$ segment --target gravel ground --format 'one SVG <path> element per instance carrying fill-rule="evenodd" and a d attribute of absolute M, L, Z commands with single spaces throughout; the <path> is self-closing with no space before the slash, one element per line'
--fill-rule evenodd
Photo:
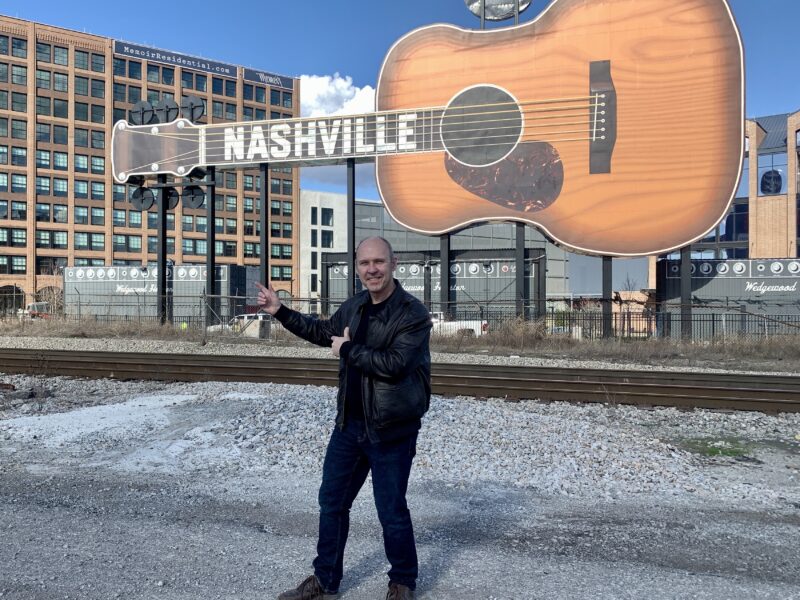
<path fill-rule="evenodd" d="M 648 598 L 800 598 L 800 415 L 642 409 L 597 403 L 588 405 L 434 397 L 421 433 L 409 490 L 421 561 L 420 599 Z M 0 381 L 15 387 L 0 393 L 0 599 L 98 598 L 270 598 L 307 575 L 316 535 L 316 491 L 335 408 L 334 388 L 270 384 L 126 382 L 2 375 Z M 354 505 L 342 599 L 383 598 L 386 566 L 369 481 Z M 1 346 L 219 353 L 329 354 L 327 350 L 151 341 L 0 338 Z M 564 361 L 527 359 L 518 363 L 564 366 Z M 480 355 L 473 362 L 510 361 Z"/>

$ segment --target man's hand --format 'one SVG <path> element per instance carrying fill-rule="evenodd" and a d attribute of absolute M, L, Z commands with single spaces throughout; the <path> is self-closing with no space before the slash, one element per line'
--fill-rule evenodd
<path fill-rule="evenodd" d="M 281 307 L 281 303 L 274 289 L 271 284 L 267 287 L 256 281 L 255 284 L 259 290 L 257 302 L 260 308 L 274 316 Z"/>
<path fill-rule="evenodd" d="M 344 331 L 343 336 L 331 336 L 332 344 L 332 352 L 335 357 L 339 357 L 340 356 L 339 352 L 341 347 L 344 342 L 350 341 L 349 327 L 346 327 Z"/>

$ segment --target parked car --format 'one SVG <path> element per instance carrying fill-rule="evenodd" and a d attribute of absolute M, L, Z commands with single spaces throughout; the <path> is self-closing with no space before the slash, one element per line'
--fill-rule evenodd
<path fill-rule="evenodd" d="M 433 326 L 433 333 L 443 335 L 458 335 L 477 336 L 485 334 L 488 330 L 488 321 L 479 319 L 455 320 L 446 320 L 443 312 L 435 312 L 431 314 L 431 319 Z"/>
<path fill-rule="evenodd" d="M 22 308 L 18 309 L 17 314 L 20 319 L 26 319 L 49 318 L 52 316 L 51 308 L 49 303 L 44 301 L 28 303 L 24 309 Z"/>

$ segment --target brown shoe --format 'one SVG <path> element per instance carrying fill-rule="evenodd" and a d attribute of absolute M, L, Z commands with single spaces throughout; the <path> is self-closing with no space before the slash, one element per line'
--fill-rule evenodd
<path fill-rule="evenodd" d="M 333 600 L 338 598 L 338 593 L 326 593 L 321 584 L 315 575 L 311 575 L 302 582 L 297 588 L 284 592 L 278 596 L 278 600 Z"/>
<path fill-rule="evenodd" d="M 408 587 L 407 586 L 395 583 L 390 583 L 386 598 L 386 600 L 415 600 L 415 592 Z"/>

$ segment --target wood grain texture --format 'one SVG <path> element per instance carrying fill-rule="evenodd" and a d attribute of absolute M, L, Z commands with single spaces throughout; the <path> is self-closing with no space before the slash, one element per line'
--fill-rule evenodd
<path fill-rule="evenodd" d="M 445 105 L 461 88 L 490 83 L 506 89 L 521 103 L 589 95 L 589 62 L 609 59 L 617 97 L 617 139 L 610 173 L 589 175 L 589 142 L 551 142 L 563 161 L 564 183 L 560 195 L 549 207 L 534 214 L 508 209 L 465 191 L 445 174 L 443 153 L 377 157 L 376 168 L 380 192 L 391 215 L 409 228 L 432 234 L 453 230 L 470 223 L 493 220 L 521 220 L 538 226 L 558 242 L 581 251 L 609 255 L 642 255 L 674 249 L 700 237 L 726 213 L 738 180 L 743 144 L 743 92 L 742 51 L 738 34 L 725 0 L 557 0 L 536 20 L 518 27 L 480 32 L 439 25 L 422 28 L 401 39 L 387 54 L 377 88 L 377 109 L 386 110 Z M 536 136 L 531 114 L 526 114 L 526 141 L 568 136 Z"/>

